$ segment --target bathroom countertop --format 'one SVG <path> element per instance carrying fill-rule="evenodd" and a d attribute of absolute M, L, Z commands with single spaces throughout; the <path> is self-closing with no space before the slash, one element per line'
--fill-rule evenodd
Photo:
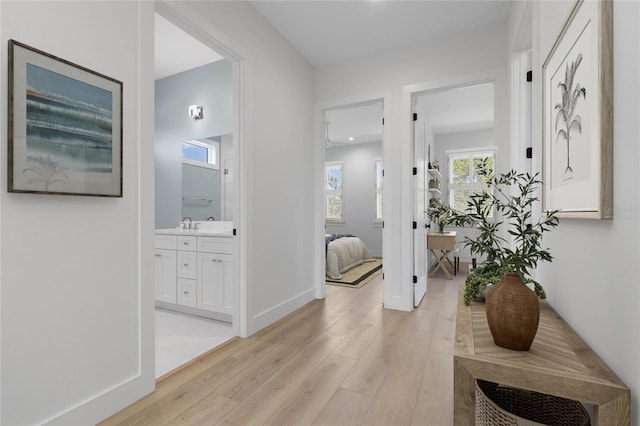
<path fill-rule="evenodd" d="M 199 236 L 231 237 L 233 237 L 232 230 L 212 230 L 210 229 L 186 230 L 175 228 L 170 228 L 166 229 L 156 229 L 154 234 L 169 235 Z"/>

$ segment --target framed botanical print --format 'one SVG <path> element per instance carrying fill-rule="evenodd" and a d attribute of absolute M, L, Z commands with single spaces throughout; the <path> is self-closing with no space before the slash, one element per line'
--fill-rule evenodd
<path fill-rule="evenodd" d="M 608 219 L 613 217 L 613 105 L 612 22 L 613 2 L 606 0 L 589 1 L 579 0 L 575 4 L 543 65 L 542 73 L 543 83 L 543 175 L 544 179 L 543 206 L 545 210 L 560 210 L 558 217 L 598 219 Z"/>

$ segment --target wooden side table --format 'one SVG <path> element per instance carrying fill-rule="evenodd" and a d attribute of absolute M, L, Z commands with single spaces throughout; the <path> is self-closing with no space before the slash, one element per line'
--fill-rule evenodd
<path fill-rule="evenodd" d="M 630 426 L 630 390 L 545 301 L 540 301 L 540 320 L 538 332 L 530 350 L 522 352 L 505 349 L 495 345 L 488 328 L 484 306 L 478 302 L 465 307 L 463 300 L 463 289 L 461 285 L 458 301 L 454 363 L 454 425 L 475 425 L 475 380 L 479 379 L 592 404 L 594 408 L 594 426 Z"/>
<path fill-rule="evenodd" d="M 438 269 L 442 269 L 448 279 L 451 281 L 452 277 L 447 267 L 446 263 L 448 263 L 450 267 L 454 268 L 454 266 L 448 258 L 449 253 L 455 250 L 456 232 L 446 232 L 442 233 L 438 232 L 431 232 L 427 234 L 427 247 L 436 258 L 437 262 L 430 270 L 428 276 L 431 277 L 436 273 Z M 440 250 L 440 255 L 436 254 L 436 250 Z"/>

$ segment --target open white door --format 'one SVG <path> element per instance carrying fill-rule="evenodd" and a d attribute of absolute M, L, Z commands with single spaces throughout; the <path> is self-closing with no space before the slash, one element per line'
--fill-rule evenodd
<path fill-rule="evenodd" d="M 419 114 L 415 105 L 416 100 L 414 97 L 413 134 L 414 156 L 414 230 L 414 259 L 413 266 L 414 306 L 418 306 L 426 293 L 427 287 L 427 258 L 426 239 L 427 227 L 429 224 L 426 213 L 428 205 L 428 198 L 426 194 L 427 189 L 426 130 L 426 125 L 424 119 L 424 114 Z"/>

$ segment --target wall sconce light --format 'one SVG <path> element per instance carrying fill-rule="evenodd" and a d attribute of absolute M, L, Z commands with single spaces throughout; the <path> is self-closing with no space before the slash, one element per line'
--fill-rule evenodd
<path fill-rule="evenodd" d="M 202 112 L 202 107 L 200 107 L 196 105 L 192 105 L 190 106 L 189 107 L 189 116 L 197 120 L 197 119 L 201 119 L 203 117 Z"/>

